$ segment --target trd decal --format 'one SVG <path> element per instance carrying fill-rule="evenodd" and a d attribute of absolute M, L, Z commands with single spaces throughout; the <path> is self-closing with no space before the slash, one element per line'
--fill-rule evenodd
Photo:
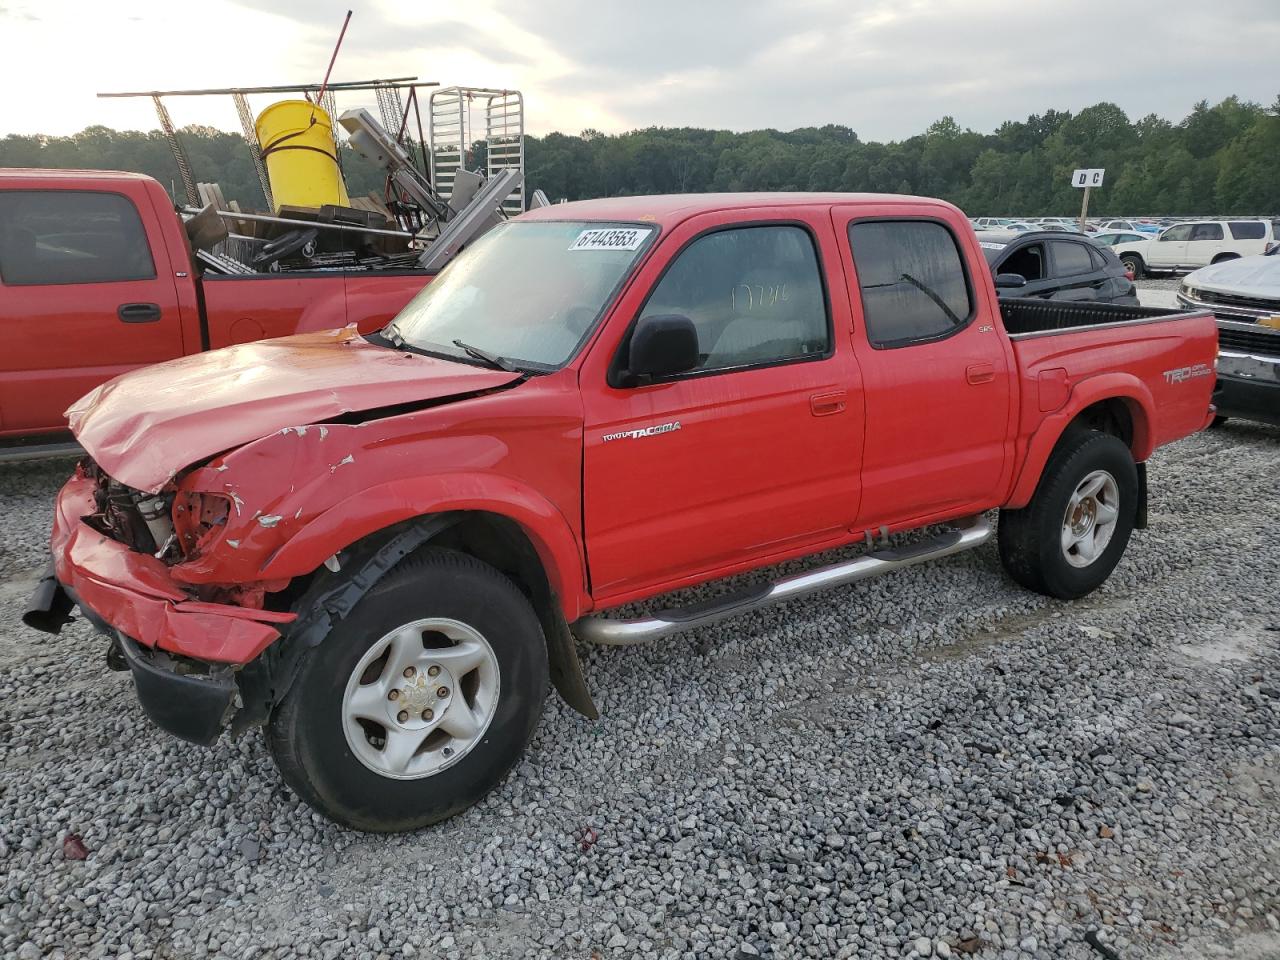
<path fill-rule="evenodd" d="M 1209 365 L 1202 363 L 1173 369 L 1162 372 L 1167 383 L 1172 384 L 1182 383 L 1197 377 L 1210 376 L 1213 371 Z"/>

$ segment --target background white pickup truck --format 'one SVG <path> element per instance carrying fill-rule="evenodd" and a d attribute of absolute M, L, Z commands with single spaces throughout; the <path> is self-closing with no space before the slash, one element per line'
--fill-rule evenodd
<path fill-rule="evenodd" d="M 1280 221 L 1242 219 L 1222 221 L 1211 220 L 1191 221 L 1170 226 L 1153 239 L 1117 244 L 1114 249 L 1121 261 L 1139 278 L 1145 273 L 1164 272 L 1184 272 L 1227 260 L 1263 254 L 1271 243 L 1280 238 Z"/>

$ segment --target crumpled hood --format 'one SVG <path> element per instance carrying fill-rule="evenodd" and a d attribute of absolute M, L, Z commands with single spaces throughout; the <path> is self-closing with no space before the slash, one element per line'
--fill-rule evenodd
<path fill-rule="evenodd" d="M 1185 286 L 1241 296 L 1280 299 L 1280 255 L 1267 256 L 1252 256 L 1227 261 L 1204 267 L 1186 276 L 1184 280 Z"/>
<path fill-rule="evenodd" d="M 500 387 L 518 379 L 521 374 L 481 368 L 375 346 L 350 327 L 239 345 L 178 359 L 127 373 L 91 391 L 66 411 L 70 428 L 83 447 L 110 476 L 131 487 L 156 493 L 184 467 L 284 428 L 321 422 L 345 414 L 407 403 L 431 401 Z"/>

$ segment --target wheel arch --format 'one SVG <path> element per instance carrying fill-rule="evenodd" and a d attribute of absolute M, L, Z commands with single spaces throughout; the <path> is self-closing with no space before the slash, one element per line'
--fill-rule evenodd
<path fill-rule="evenodd" d="M 448 547 L 473 556 L 505 574 L 530 599 L 543 630 L 552 680 L 565 702 L 591 719 L 599 715 L 588 690 L 568 623 L 582 614 L 587 603 L 584 568 L 576 536 L 561 512 L 537 493 L 505 478 L 484 476 L 461 478 L 454 476 L 391 481 L 340 502 L 307 525 L 264 564 L 263 577 L 294 578 L 290 593 L 310 603 L 333 577 L 325 567 L 326 560 L 341 554 L 361 557 L 393 548 L 409 530 L 409 552 L 428 545 Z M 401 557 L 398 552 L 372 576 L 362 570 L 355 576 L 369 580 L 352 600 L 357 599 Z M 282 696 L 297 663 L 293 663 L 278 687 Z"/>
<path fill-rule="evenodd" d="M 588 603 L 584 563 L 575 532 L 560 510 L 534 490 L 505 477 L 451 474 L 391 480 L 345 499 L 313 519 L 266 561 L 261 571 L 261 579 L 288 579 L 312 574 L 337 553 L 396 524 L 447 513 L 470 518 L 471 529 L 481 522 L 507 531 L 518 530 L 539 559 L 547 582 L 562 604 L 565 617 L 571 621 L 581 614 Z"/>
<path fill-rule="evenodd" d="M 1076 429 L 1094 430 L 1115 436 L 1128 446 L 1135 462 L 1141 465 L 1151 454 L 1155 444 L 1151 426 L 1154 401 L 1147 387 L 1132 374 L 1115 373 L 1101 375 L 1078 383 L 1073 389 L 1071 402 L 1062 410 L 1044 419 L 1030 439 L 1025 460 L 1006 507 L 1016 509 L 1026 506 L 1035 492 L 1049 458 L 1067 433 Z"/>
<path fill-rule="evenodd" d="M 587 717 L 597 719 L 598 713 L 586 684 L 576 646 L 565 615 L 563 603 L 558 595 L 536 544 L 527 530 L 509 516 L 488 511 L 468 511 L 455 514 L 456 521 L 427 541 L 430 545 L 448 547 L 473 556 L 503 573 L 528 597 L 538 617 L 545 639 L 552 682 L 566 703 Z"/>

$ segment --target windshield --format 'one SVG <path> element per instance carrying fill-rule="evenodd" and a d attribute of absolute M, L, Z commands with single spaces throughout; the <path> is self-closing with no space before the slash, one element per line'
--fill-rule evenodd
<path fill-rule="evenodd" d="M 487 354 L 512 366 L 533 370 L 552 370 L 567 362 L 586 338 L 655 231 L 651 226 L 594 222 L 528 221 L 499 224 L 453 260 L 446 269 L 408 304 L 385 331 L 388 338 L 428 353 L 473 361 Z"/>

